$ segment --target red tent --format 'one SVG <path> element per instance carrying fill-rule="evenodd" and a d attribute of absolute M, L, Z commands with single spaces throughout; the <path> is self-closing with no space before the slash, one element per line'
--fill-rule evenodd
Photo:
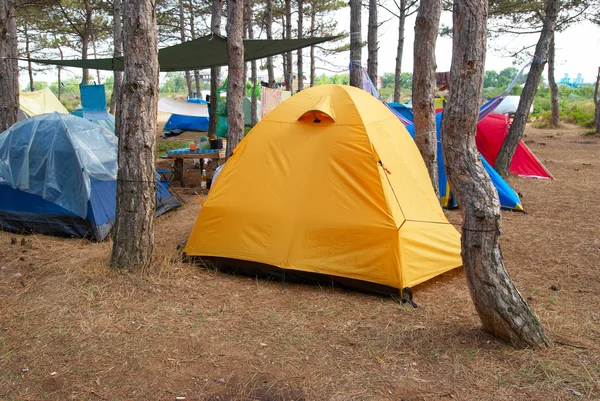
<path fill-rule="evenodd" d="M 510 125 L 509 117 L 504 114 L 491 114 L 480 121 L 477 126 L 476 140 L 476 144 L 479 151 L 490 165 L 494 165 L 498 154 L 505 138 L 509 131 Z M 526 145 L 523 141 L 520 141 L 516 149 L 510 168 L 510 173 L 521 176 L 539 178 L 553 178 L 549 172 Z"/>

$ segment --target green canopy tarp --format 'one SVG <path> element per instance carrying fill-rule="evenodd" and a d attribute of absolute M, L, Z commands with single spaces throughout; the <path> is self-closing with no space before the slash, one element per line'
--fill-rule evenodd
<path fill-rule="evenodd" d="M 217 35 L 209 35 L 204 37 L 172 46 L 160 49 L 158 57 L 161 72 L 196 70 L 201 70 L 217 66 L 223 66 L 228 64 L 227 49 L 227 39 Z M 244 58 L 246 62 L 267 57 L 318 44 L 338 38 L 339 37 L 321 37 L 315 38 L 272 40 L 244 40 L 245 53 Z M 112 58 L 79 60 L 37 59 L 23 59 L 21 60 L 45 64 L 90 69 L 123 71 L 123 57 Z"/>

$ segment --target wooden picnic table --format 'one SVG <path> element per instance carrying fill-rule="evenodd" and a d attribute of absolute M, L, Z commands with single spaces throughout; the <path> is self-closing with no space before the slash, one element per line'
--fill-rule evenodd
<path fill-rule="evenodd" d="M 200 160 L 200 169 L 204 169 L 204 159 L 216 159 L 219 165 L 221 160 L 225 160 L 225 149 L 220 149 L 216 152 L 202 152 L 196 151 L 188 153 L 183 153 L 167 154 L 165 158 L 173 160 L 173 165 L 174 179 L 180 182 L 181 187 L 185 187 L 183 164 L 184 159 L 196 159 Z"/>

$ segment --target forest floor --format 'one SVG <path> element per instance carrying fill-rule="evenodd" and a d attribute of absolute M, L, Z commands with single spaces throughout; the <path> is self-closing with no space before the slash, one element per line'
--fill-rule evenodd
<path fill-rule="evenodd" d="M 510 179 L 528 213 L 503 212 L 502 250 L 510 275 L 543 324 L 554 346 L 542 351 L 514 349 L 482 331 L 460 268 L 414 288 L 417 310 L 389 298 L 325 287 L 286 284 L 284 293 L 279 282 L 226 274 L 182 263 L 178 246 L 186 241 L 200 207 L 195 195 L 197 180 L 189 179 L 190 188 L 177 189 L 188 203 L 156 220 L 155 260 L 147 270 L 122 273 L 108 269 L 111 244 L 36 235 L 22 236 L 0 231 L 0 400 L 176 400 L 284 400 L 600 400 L 600 204 L 597 193 L 600 182 L 600 138 L 584 136 L 582 129 L 567 127 L 555 130 L 527 129 L 526 142 L 554 175 L 556 180 Z M 459 211 L 446 212 L 452 223 L 460 223 Z"/>

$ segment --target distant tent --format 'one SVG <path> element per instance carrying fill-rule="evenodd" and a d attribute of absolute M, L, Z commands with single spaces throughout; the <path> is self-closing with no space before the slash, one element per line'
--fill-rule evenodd
<path fill-rule="evenodd" d="M 477 128 L 476 143 L 478 149 L 486 160 L 493 166 L 506 136 L 510 128 L 510 121 L 507 115 L 503 114 L 490 114 L 478 123 Z M 519 141 L 510 166 L 510 173 L 524 177 L 543 178 L 553 178 L 551 174 L 527 146 L 523 141 Z"/>
<path fill-rule="evenodd" d="M 244 96 L 243 99 L 244 125 L 247 126 L 251 127 L 252 125 L 251 110 L 251 99 L 252 98 Z M 260 121 L 261 113 L 261 104 L 260 100 L 257 100 L 257 117 L 258 121 Z"/>
<path fill-rule="evenodd" d="M 114 134 L 115 132 L 115 119 L 114 115 L 108 114 L 108 119 L 102 120 L 88 120 L 107 129 Z M 83 118 L 83 110 L 81 109 L 76 109 L 71 112 L 72 115 Z"/>
<path fill-rule="evenodd" d="M 409 121 L 414 121 L 414 114 L 411 106 L 406 104 L 393 102 L 388 102 L 387 105 L 404 118 Z"/>
<path fill-rule="evenodd" d="M 113 133 L 82 118 L 67 114 L 51 113 L 33 117 L 16 124 L 0 135 L 0 191 L 0 229 L 17 232 L 34 232 L 51 235 L 87 237 L 102 241 L 107 236 L 113 225 L 116 209 L 117 141 Z M 178 200 L 165 188 L 157 182 L 157 216 L 181 205 Z"/>
<path fill-rule="evenodd" d="M 20 92 L 19 97 L 19 102 L 20 110 L 28 117 L 36 116 L 42 114 L 54 112 L 68 114 L 67 110 L 49 88 L 45 88 L 39 91 L 29 92 Z"/>
<path fill-rule="evenodd" d="M 250 262 L 263 272 L 269 269 L 290 274 L 311 273 L 334 281 L 341 277 L 355 282 L 355 287 L 372 288 L 372 283 L 394 290 L 413 286 L 462 265 L 459 233 L 446 219 L 433 190 L 424 162 L 415 144 L 404 127 L 385 105 L 361 89 L 340 85 L 322 85 L 303 90 L 273 109 L 238 145 L 214 182 L 195 223 L 185 249 L 186 255 L 219 258 L 236 265 Z"/>
<path fill-rule="evenodd" d="M 209 116 L 199 116 L 201 117 L 176 114 L 172 114 L 166 123 L 163 131 L 179 130 L 184 131 L 208 131 L 209 121 Z M 191 98 L 187 100 L 188 103 L 203 104 L 207 104 L 206 100 L 195 98 Z"/>
<path fill-rule="evenodd" d="M 501 206 L 506 209 L 517 210 L 523 210 L 520 200 L 517 194 L 503 178 L 495 172 L 495 170 L 482 158 L 483 165 L 498 192 Z M 453 206 L 454 202 L 451 192 L 449 183 L 445 171 L 441 140 L 441 132 L 442 112 L 436 113 L 436 127 L 438 143 L 437 147 L 438 169 L 438 174 L 439 178 L 438 182 L 440 194 L 440 201 L 443 207 Z M 406 127 L 409 133 L 414 137 L 414 123 Z"/>

